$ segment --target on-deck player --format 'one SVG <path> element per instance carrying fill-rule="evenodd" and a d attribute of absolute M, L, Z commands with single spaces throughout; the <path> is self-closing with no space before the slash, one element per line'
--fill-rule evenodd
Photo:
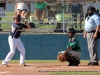
<path fill-rule="evenodd" d="M 12 26 L 9 37 L 8 38 L 9 45 L 10 47 L 10 51 L 2 63 L 2 66 L 4 66 L 8 67 L 8 64 L 9 62 L 12 58 L 15 52 L 15 51 L 17 47 L 20 52 L 20 66 L 26 66 L 24 59 L 25 61 L 25 49 L 23 44 L 20 38 L 21 30 L 22 32 L 23 28 L 27 29 L 31 29 L 28 23 L 26 21 L 25 24 L 20 23 L 21 19 L 21 17 L 22 16 L 18 15 L 14 17 L 14 24 L 13 22 Z"/>

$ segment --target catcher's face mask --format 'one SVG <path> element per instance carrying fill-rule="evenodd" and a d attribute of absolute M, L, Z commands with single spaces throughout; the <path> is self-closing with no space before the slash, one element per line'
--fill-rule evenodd
<path fill-rule="evenodd" d="M 71 37 L 72 33 L 68 32 L 68 36 Z"/>
<path fill-rule="evenodd" d="M 71 38 L 75 37 L 75 34 L 69 33 L 68 34 L 69 39 L 73 39 Z"/>

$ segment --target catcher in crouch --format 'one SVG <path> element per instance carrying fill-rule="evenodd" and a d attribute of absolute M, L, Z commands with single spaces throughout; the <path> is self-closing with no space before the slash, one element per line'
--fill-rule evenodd
<path fill-rule="evenodd" d="M 64 51 L 60 51 L 58 54 L 57 59 L 62 62 L 68 61 L 69 63 L 68 67 L 69 66 L 78 66 L 80 64 L 80 60 L 79 59 L 81 55 L 81 51 L 79 43 L 79 39 L 78 41 L 77 37 L 75 37 L 76 32 L 74 28 L 69 28 L 67 32 L 68 32 L 69 40 L 67 47 L 68 48 Z"/>

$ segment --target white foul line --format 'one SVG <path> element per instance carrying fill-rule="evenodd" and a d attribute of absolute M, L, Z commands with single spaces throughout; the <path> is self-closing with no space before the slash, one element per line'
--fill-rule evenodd
<path fill-rule="evenodd" d="M 4 74 L 9 72 L 0 72 L 0 75 L 3 74 Z"/>

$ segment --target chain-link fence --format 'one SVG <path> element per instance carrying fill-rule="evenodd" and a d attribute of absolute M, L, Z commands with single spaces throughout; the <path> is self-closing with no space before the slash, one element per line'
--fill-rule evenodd
<path fill-rule="evenodd" d="M 53 0 L 47 0 L 41 3 L 40 3 L 37 1 L 32 0 L 34 1 L 29 1 L 31 9 L 30 8 L 31 12 L 31 13 L 27 19 L 27 20 L 30 24 L 32 28 L 31 31 L 36 32 L 54 32 L 52 33 L 57 32 L 67 32 L 67 29 L 71 27 L 75 28 L 77 31 L 78 32 L 83 32 L 84 28 L 84 20 L 87 9 L 88 6 L 92 5 L 96 7 L 96 9 L 100 10 L 100 6 L 99 1 L 95 0 L 94 1 L 92 0 L 82 1 L 84 0 L 67 0 L 63 1 Z M 16 1 L 5 0 L 6 4 L 6 9 L 4 10 L 5 11 L 0 13 L 5 13 L 5 16 L 0 15 L 0 17 L 2 17 L 1 21 L 0 22 L 0 26 L 1 30 L 6 31 L 10 30 L 13 19 L 13 18 L 15 15 L 14 10 L 15 12 L 15 5 Z M 85 3 L 88 1 L 90 1 L 89 3 Z M 26 3 L 28 2 L 27 0 Z M 44 7 L 43 5 L 44 3 Z M 2 1 L 1 2 L 2 4 Z"/>

